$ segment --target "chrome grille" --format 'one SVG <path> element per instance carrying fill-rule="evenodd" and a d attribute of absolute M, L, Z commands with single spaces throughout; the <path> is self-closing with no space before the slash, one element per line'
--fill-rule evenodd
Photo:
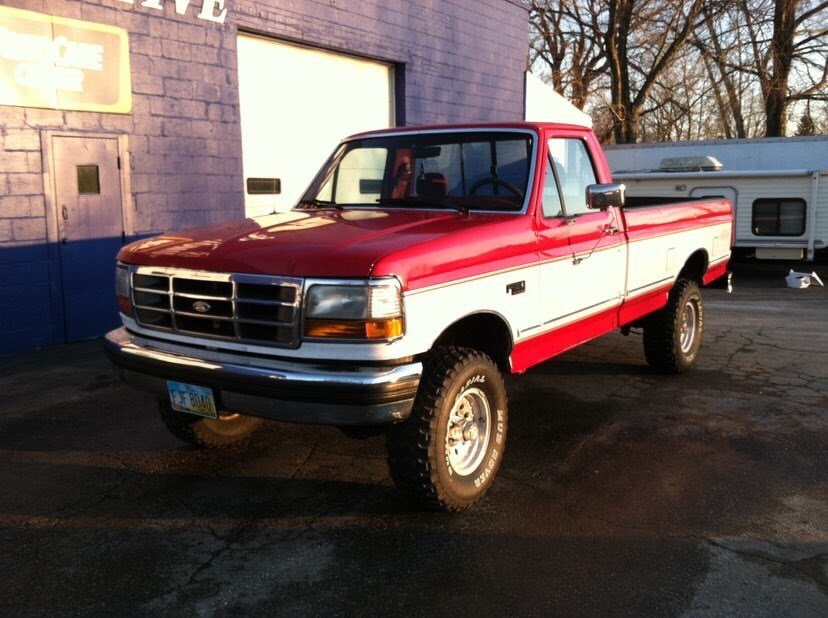
<path fill-rule="evenodd" d="M 291 347 L 298 347 L 302 279 L 257 275 L 216 273 L 147 267 L 135 267 L 131 274 L 132 303 L 138 323 L 146 328 L 219 339 Z"/>

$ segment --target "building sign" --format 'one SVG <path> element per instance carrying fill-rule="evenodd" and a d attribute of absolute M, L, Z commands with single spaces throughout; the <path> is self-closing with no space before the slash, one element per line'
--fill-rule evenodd
<path fill-rule="evenodd" d="M 48 108 L 54 109 L 126 113 L 131 111 L 131 84 L 129 64 L 128 34 L 121 28 L 51 16 L 33 12 L 0 6 L 0 105 Z"/>
<path fill-rule="evenodd" d="M 201 0 L 201 4 L 194 3 L 190 0 L 174 0 L 174 6 L 175 12 L 179 15 L 193 15 L 198 19 L 215 23 L 224 24 L 227 16 L 227 10 L 225 7 L 225 0 Z M 123 3 L 163 12 L 164 10 L 164 0 L 118 0 Z M 168 5 L 171 0 L 167 0 Z"/>

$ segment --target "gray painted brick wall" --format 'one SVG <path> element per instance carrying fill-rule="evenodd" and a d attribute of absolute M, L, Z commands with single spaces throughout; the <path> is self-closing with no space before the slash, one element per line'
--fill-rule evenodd
<path fill-rule="evenodd" d="M 405 124 L 521 119 L 523 110 L 523 77 L 528 36 L 527 11 L 509 0 L 226 0 L 228 15 L 224 25 L 196 18 L 202 0 L 193 0 L 185 16 L 176 13 L 174 0 L 162 0 L 163 12 L 120 0 L 2 0 L 5 5 L 58 16 L 117 26 L 129 32 L 133 109 L 126 115 L 0 106 L 0 354 L 62 342 L 59 263 L 53 239 L 48 237 L 44 177 L 48 164 L 41 155 L 42 133 L 53 130 L 127 135 L 134 234 L 143 235 L 243 217 L 242 168 L 236 53 L 238 29 L 405 66 Z"/>

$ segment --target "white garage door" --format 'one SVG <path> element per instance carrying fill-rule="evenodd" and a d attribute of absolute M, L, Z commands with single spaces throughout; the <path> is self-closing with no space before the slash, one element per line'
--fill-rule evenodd
<path fill-rule="evenodd" d="M 342 138 L 359 131 L 393 126 L 393 66 L 246 35 L 238 35 L 238 61 L 246 215 L 253 216 L 288 210 L 296 203 L 323 162 Z M 276 194 L 249 194 L 249 178 L 279 178 L 282 192 Z"/>

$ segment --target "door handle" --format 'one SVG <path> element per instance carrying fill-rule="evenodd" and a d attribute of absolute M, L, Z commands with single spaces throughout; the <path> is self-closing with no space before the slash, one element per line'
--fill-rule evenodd
<path fill-rule="evenodd" d="M 618 233 L 619 231 L 617 227 L 613 225 L 607 225 L 604 229 L 604 233 L 610 235 L 614 235 Z"/>
<path fill-rule="evenodd" d="M 62 216 L 64 220 L 68 220 L 68 210 L 65 204 L 62 207 Z"/>

